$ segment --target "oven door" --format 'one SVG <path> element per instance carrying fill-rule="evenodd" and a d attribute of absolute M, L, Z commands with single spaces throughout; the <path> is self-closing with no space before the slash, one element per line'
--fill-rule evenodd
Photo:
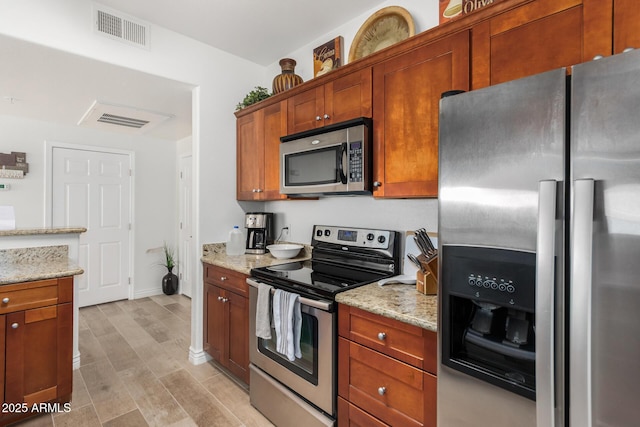
<path fill-rule="evenodd" d="M 324 300 L 311 300 L 300 296 L 302 319 L 301 346 L 302 357 L 292 362 L 275 350 L 275 330 L 272 330 L 272 340 L 266 340 L 255 336 L 257 289 L 258 283 L 253 280 L 249 279 L 250 300 L 249 349 L 251 363 L 330 416 L 335 416 L 336 384 L 336 354 L 335 339 L 337 330 L 336 314 L 333 309 L 333 302 Z"/>

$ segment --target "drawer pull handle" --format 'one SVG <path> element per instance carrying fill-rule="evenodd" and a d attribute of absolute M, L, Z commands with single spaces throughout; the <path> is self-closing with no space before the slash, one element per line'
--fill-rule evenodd
<path fill-rule="evenodd" d="M 220 279 L 222 281 L 226 281 L 227 279 L 227 277 L 225 276 L 221 276 Z"/>
<path fill-rule="evenodd" d="M 8 304 L 10 300 L 8 297 L 6 297 L 2 299 L 2 303 L 4 304 Z"/>
<path fill-rule="evenodd" d="M 18 323 L 14 323 L 10 326 L 14 329 L 16 329 L 20 326 L 19 325 Z"/>
<path fill-rule="evenodd" d="M 377 336 L 380 341 L 384 341 L 386 338 L 386 333 L 384 332 L 379 332 Z"/>
<path fill-rule="evenodd" d="M 385 395 L 386 391 L 386 387 L 379 387 L 378 390 L 378 394 L 382 396 Z"/>

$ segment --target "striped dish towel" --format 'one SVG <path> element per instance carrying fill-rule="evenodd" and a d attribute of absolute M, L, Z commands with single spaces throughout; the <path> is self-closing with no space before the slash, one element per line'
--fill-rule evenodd
<path fill-rule="evenodd" d="M 298 294 L 287 292 L 277 288 L 273 297 L 273 313 L 276 335 L 276 349 L 279 353 L 284 355 L 291 361 L 302 357 L 300 347 L 300 337 L 302 321 L 299 298 Z"/>

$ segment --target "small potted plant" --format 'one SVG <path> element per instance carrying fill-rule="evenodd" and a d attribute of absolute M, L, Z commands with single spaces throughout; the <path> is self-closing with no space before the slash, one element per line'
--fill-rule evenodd
<path fill-rule="evenodd" d="M 176 262 L 174 249 L 165 242 L 163 246 L 164 258 L 164 262 L 160 263 L 167 268 L 168 272 L 162 279 L 162 288 L 163 292 L 167 295 L 171 295 L 175 293 L 178 288 L 179 280 L 177 276 L 172 272 L 173 268 L 176 266 L 177 262 Z"/>
<path fill-rule="evenodd" d="M 238 111 L 265 99 L 271 96 L 268 89 L 260 86 L 256 86 L 254 90 L 250 91 L 243 100 L 236 105 L 236 111 Z"/>

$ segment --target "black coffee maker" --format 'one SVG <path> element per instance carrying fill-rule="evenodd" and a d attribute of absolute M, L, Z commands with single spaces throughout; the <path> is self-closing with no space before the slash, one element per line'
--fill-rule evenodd
<path fill-rule="evenodd" d="M 259 212 L 250 212 L 245 214 L 245 228 L 247 229 L 246 248 L 245 254 L 265 254 L 267 251 L 266 247 L 273 243 L 273 213 Z"/>

